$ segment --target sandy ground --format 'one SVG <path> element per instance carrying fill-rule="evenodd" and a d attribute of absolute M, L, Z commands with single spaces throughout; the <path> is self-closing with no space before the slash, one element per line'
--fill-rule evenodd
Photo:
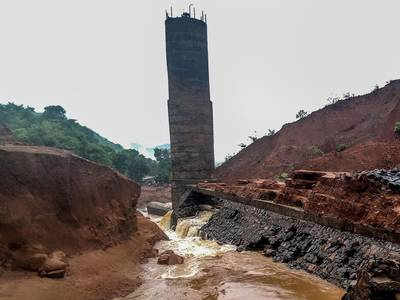
<path fill-rule="evenodd" d="M 154 224 L 140 215 L 138 221 L 139 232 L 135 233 L 132 239 L 110 249 L 92 251 L 69 259 L 70 266 L 68 276 L 63 279 L 53 279 L 41 278 L 34 273 L 21 271 L 7 272 L 0 279 L 0 299 L 21 300 L 90 300 L 110 299 L 127 295 L 136 289 L 142 282 L 139 275 L 142 271 L 141 263 L 146 262 L 147 258 L 154 256 L 153 246 L 159 240 L 165 238 L 164 233 Z"/>

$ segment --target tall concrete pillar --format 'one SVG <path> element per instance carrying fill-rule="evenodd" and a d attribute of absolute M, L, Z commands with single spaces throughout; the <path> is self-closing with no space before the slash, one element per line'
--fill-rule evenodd
<path fill-rule="evenodd" d="M 185 12 L 181 17 L 174 18 L 167 15 L 165 23 L 166 29 L 166 46 L 169 86 L 169 94 L 168 107 L 172 163 L 172 197 L 173 209 L 177 207 L 180 198 L 185 190 L 185 185 L 194 184 L 200 181 L 210 179 L 215 166 L 214 151 L 213 122 L 213 108 L 210 99 L 207 30 L 206 22 L 193 18 Z"/>

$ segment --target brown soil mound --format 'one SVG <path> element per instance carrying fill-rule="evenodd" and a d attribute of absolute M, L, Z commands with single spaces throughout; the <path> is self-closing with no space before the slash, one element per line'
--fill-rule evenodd
<path fill-rule="evenodd" d="M 394 135 L 394 124 L 400 120 L 400 80 L 395 80 L 384 87 L 367 95 L 354 97 L 347 100 L 343 100 L 312 113 L 307 117 L 294 123 L 284 125 L 282 129 L 275 135 L 261 138 L 243 150 L 216 170 L 215 176 L 225 181 L 229 181 L 239 178 L 268 178 L 298 168 L 304 167 L 322 170 L 345 170 L 349 171 L 382 167 L 389 168 L 400 163 L 400 156 L 397 151 L 400 143 Z"/>
<path fill-rule="evenodd" d="M 128 295 L 142 283 L 142 270 L 140 264 L 150 257 L 155 257 L 155 253 L 152 249 L 155 243 L 166 238 L 165 234 L 151 221 L 138 214 L 137 223 L 140 230 L 133 234 L 130 239 L 106 250 L 98 250 L 90 251 L 70 259 L 69 275 L 64 279 L 60 280 L 41 278 L 34 274 L 23 272 L 8 272 L 0 278 L 0 299 L 15 300 L 51 300 L 55 299 L 64 300 L 107 300 Z"/>
<path fill-rule="evenodd" d="M 140 186 L 134 182 L 107 167 L 96 164 L 76 156 L 69 152 L 51 148 L 25 146 L 7 145 L 0 148 L 0 264 L 7 264 L 15 251 L 22 249 L 39 249 L 47 253 L 56 250 L 62 250 L 70 256 L 85 250 L 106 248 L 117 244 L 130 238 L 137 226 L 134 214 L 137 200 L 140 194 Z"/>

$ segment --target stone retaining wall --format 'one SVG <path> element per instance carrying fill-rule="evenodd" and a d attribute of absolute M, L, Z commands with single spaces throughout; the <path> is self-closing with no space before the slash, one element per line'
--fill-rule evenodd
<path fill-rule="evenodd" d="M 344 232 L 334 228 L 299 219 L 291 216 L 287 216 L 262 208 L 229 200 L 223 200 L 220 209 L 201 230 L 201 235 L 205 238 L 215 240 L 219 242 L 236 245 L 239 250 L 256 250 L 263 251 L 266 256 L 272 257 L 275 261 L 285 263 L 294 268 L 305 270 L 339 286 L 346 288 L 356 283 L 357 272 L 361 266 L 374 257 L 385 257 L 394 252 L 400 252 L 400 246 L 391 242 L 371 238 L 348 232 Z M 282 211 L 289 212 L 296 211 L 281 207 Z"/>
<path fill-rule="evenodd" d="M 193 187 L 194 192 L 208 196 L 229 200 L 230 202 L 239 203 L 261 209 L 264 209 L 281 215 L 315 223 L 321 225 L 348 232 L 363 235 L 368 237 L 382 239 L 396 243 L 400 243 L 400 233 L 370 226 L 352 223 L 348 221 L 326 215 L 318 215 L 307 212 L 300 208 L 296 207 L 279 204 L 267 200 L 247 199 L 233 195 L 228 195 L 220 192 L 197 188 L 198 187 Z"/>

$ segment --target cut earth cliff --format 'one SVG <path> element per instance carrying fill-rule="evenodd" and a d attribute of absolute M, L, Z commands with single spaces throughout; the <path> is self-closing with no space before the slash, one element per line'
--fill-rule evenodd
<path fill-rule="evenodd" d="M 156 255 L 152 248 L 157 241 L 167 239 L 166 235 L 154 224 L 136 212 L 136 206 L 140 193 L 140 186 L 131 180 L 107 167 L 100 165 L 79 157 L 67 151 L 51 148 L 10 144 L 12 140 L 8 137 L 0 148 L 0 299 L 54 299 L 56 294 L 58 299 L 110 299 L 115 296 L 121 296 L 133 291 L 140 283 L 140 265 L 145 259 Z M 57 283 L 52 279 L 40 278 L 30 271 L 35 271 L 42 275 L 52 278 L 67 276 L 65 280 Z"/>

